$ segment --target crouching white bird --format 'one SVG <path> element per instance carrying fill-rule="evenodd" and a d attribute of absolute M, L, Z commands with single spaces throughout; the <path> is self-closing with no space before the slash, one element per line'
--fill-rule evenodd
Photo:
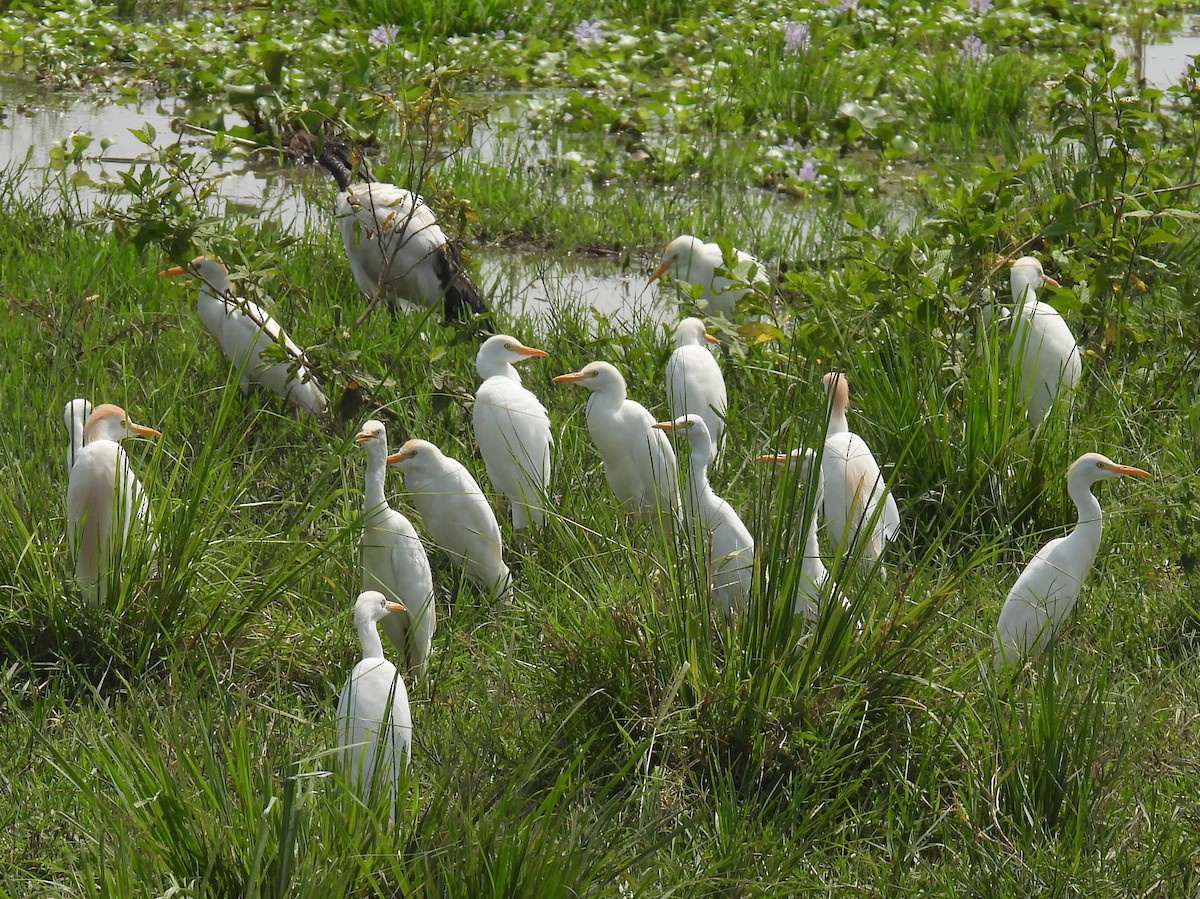
<path fill-rule="evenodd" d="M 121 407 L 101 403 L 89 416 L 83 430 L 83 444 L 70 471 L 66 498 L 68 541 L 75 555 L 76 576 L 85 599 L 92 602 L 104 602 L 112 577 L 112 572 L 135 529 L 148 539 L 151 521 L 148 499 L 118 441 L 138 435 L 161 437 L 160 431 L 133 422 Z"/>
<path fill-rule="evenodd" d="M 702 416 L 689 414 L 671 421 L 655 423 L 654 427 L 667 432 L 682 432 L 690 443 L 690 464 L 686 481 L 687 500 L 682 504 L 691 527 L 705 539 L 705 559 L 708 590 L 726 617 L 731 617 L 734 611 L 745 611 L 748 605 L 754 566 L 754 541 L 744 523 L 729 503 L 715 494 L 707 478 L 707 468 L 715 453 L 715 448 Z"/>
<path fill-rule="evenodd" d="M 824 518 L 826 532 L 831 544 L 843 552 L 853 545 L 860 546 L 860 564 L 870 566 L 881 556 L 887 542 L 895 537 L 900 523 L 898 509 L 873 454 L 863 439 L 849 430 L 846 415 L 848 403 L 848 384 L 843 373 L 829 373 L 822 378 L 830 401 L 829 425 L 821 465 L 825 489 Z"/>
<path fill-rule="evenodd" d="M 473 413 L 474 432 L 493 487 L 508 498 L 514 530 L 532 526 L 540 529 L 544 522 L 551 472 L 551 450 L 552 438 L 548 414 L 536 396 L 523 386 L 515 364 L 530 358 L 548 356 L 545 351 L 526 346 L 511 336 L 495 335 L 484 341 L 477 354 L 476 367 L 482 382 L 476 392 Z"/>
<path fill-rule="evenodd" d="M 1037 426 L 1058 397 L 1074 390 L 1081 379 L 1082 361 L 1076 341 L 1062 317 L 1050 304 L 1037 299 L 1038 290 L 1045 284 L 1059 286 L 1058 282 L 1046 276 L 1038 259 L 1028 256 L 1015 260 L 1010 271 L 1010 280 L 1015 328 L 1010 354 L 1011 364 L 1019 371 L 1022 398 L 1026 404 L 1027 416 L 1031 424 Z"/>
<path fill-rule="evenodd" d="M 178 266 L 159 273 L 165 276 L 190 275 L 200 281 L 197 309 L 203 325 L 238 371 L 241 391 L 247 394 L 252 383 L 264 386 L 285 399 L 289 403 L 319 417 L 326 415 L 328 403 L 317 381 L 305 364 L 305 354 L 288 336 L 277 321 L 256 303 L 234 295 L 229 279 L 229 269 L 221 260 L 200 256 L 192 260 L 186 267 Z M 282 348 L 284 361 L 271 361 L 271 346 Z"/>
<path fill-rule="evenodd" d="M 719 244 L 704 242 L 690 235 L 681 235 L 667 245 L 660 264 L 649 277 L 651 283 L 668 273 L 678 280 L 700 287 L 699 300 L 702 310 L 732 318 L 738 301 L 753 289 L 766 290 L 769 283 L 762 265 L 750 254 L 734 248 L 733 259 L 726 260 Z"/>
<path fill-rule="evenodd" d="M 81 398 L 76 398 L 66 404 L 63 411 L 63 422 L 68 432 L 69 438 L 66 456 L 68 477 L 72 470 L 75 460 L 83 446 L 84 442 L 83 434 L 86 423 L 93 410 L 93 406 L 88 400 Z"/>
<path fill-rule="evenodd" d="M 468 577 L 493 596 L 505 601 L 512 599 L 511 571 L 504 562 L 500 529 L 491 506 L 472 474 L 458 461 L 444 455 L 438 447 L 425 440 L 411 439 L 386 459 L 387 463 L 400 469 L 413 504 L 417 509 L 434 541 Z"/>
<path fill-rule="evenodd" d="M 406 686 L 396 666 L 385 658 L 377 626 L 380 621 L 405 613 L 404 605 L 389 601 L 379 591 L 364 591 L 356 598 L 354 620 L 362 651 L 362 658 L 353 668 L 339 695 L 336 714 L 339 764 L 361 796 L 367 798 L 374 789 L 388 788 L 390 801 L 394 804 L 400 771 L 408 764 L 411 755 L 412 721 Z"/>
<path fill-rule="evenodd" d="M 1092 567 L 1102 537 L 1102 510 L 1091 490 L 1093 484 L 1104 479 L 1126 476 L 1148 476 L 1148 472 L 1141 469 L 1117 464 L 1102 454 L 1088 452 L 1077 459 L 1067 472 L 1068 492 L 1078 511 L 1077 525 L 1069 535 L 1052 540 L 1040 549 L 1022 572 L 1009 593 L 1000 614 L 994 642 L 994 667 L 1017 664 L 1030 653 L 1040 653 L 1048 644 L 1076 604 L 1083 583 Z"/>
<path fill-rule="evenodd" d="M 443 306 L 447 319 L 463 319 L 488 312 L 486 304 L 463 267 L 456 247 L 444 234 L 430 208 L 420 196 L 393 184 L 372 181 L 361 157 L 351 158 L 351 151 L 342 139 L 329 136 L 317 160 L 332 174 L 340 187 L 336 213 L 350 267 L 361 291 L 370 299 L 383 299 L 392 313 Z M 351 183 L 356 168 L 368 179 L 363 183 Z"/>
<path fill-rule="evenodd" d="M 624 378 L 616 368 L 607 362 L 597 361 L 586 365 L 579 371 L 560 375 L 552 379 L 558 383 L 576 383 L 590 390 L 586 416 L 589 433 L 602 459 L 607 483 L 627 513 L 656 521 L 667 531 L 680 516 L 680 504 L 675 455 L 666 434 L 655 428 L 655 419 L 642 405 L 627 398 Z"/>
<path fill-rule="evenodd" d="M 414 527 L 404 515 L 389 506 L 384 489 L 388 454 L 386 430 L 382 423 L 373 419 L 365 422 L 354 439 L 367 453 L 364 496 L 364 523 L 361 546 L 362 590 L 378 591 L 392 602 L 404 605 L 407 611 L 384 616 L 380 623 L 381 629 L 395 647 L 408 673 L 416 680 L 423 677 L 431 651 L 436 618 L 431 569 L 426 552 Z"/>
<path fill-rule="evenodd" d="M 698 414 L 704 421 L 718 454 L 722 451 L 727 403 L 727 393 L 721 370 L 705 342 L 720 343 L 716 338 L 706 333 L 703 321 L 697 318 L 686 318 L 677 325 L 675 335 L 675 348 L 668 361 L 666 371 L 668 409 L 673 420 L 688 414 Z"/>
<path fill-rule="evenodd" d="M 815 469 L 815 495 L 811 503 L 811 512 L 805 534 L 799 589 L 795 597 L 794 612 L 814 622 L 819 616 L 819 606 L 824 586 L 829 580 L 828 571 L 821 558 L 818 536 L 818 512 L 824 500 L 824 480 L 822 470 L 816 463 L 816 454 L 812 448 L 795 449 L 789 454 L 769 454 L 760 456 L 760 460 L 788 467 L 796 472 L 802 482 L 811 483 Z M 839 591 L 836 582 L 831 582 L 828 595 L 833 596 Z M 843 597 L 843 605 L 847 605 L 847 600 Z"/>

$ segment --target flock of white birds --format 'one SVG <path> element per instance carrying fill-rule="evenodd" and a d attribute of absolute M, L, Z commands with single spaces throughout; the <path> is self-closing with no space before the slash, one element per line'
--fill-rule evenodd
<path fill-rule="evenodd" d="M 377 779 L 394 791 L 399 769 L 410 757 L 412 725 L 404 676 L 420 680 L 427 672 L 436 624 L 433 577 L 425 547 L 410 520 L 387 504 L 386 468 L 396 466 L 433 542 L 488 596 L 506 602 L 512 595 L 513 579 L 504 557 L 500 526 L 488 497 L 467 468 L 427 441 L 413 438 L 389 455 L 385 425 L 369 419 L 354 437 L 366 454 L 361 562 L 362 581 L 353 616 L 363 651 L 340 695 L 336 716 L 340 758 L 354 784 L 365 791 Z M 722 455 L 728 397 L 701 318 L 679 321 L 665 378 L 669 421 L 657 421 L 645 407 L 627 397 L 624 376 L 611 364 L 598 360 L 552 380 L 588 389 L 586 423 L 613 493 L 629 517 L 651 521 L 667 535 L 679 529 L 699 541 L 709 594 L 726 618 L 745 611 L 751 599 L 755 540 L 733 507 L 713 491 L 707 472 Z M 92 602 L 103 602 L 119 573 L 121 550 L 137 531 L 154 553 L 149 502 L 119 442 L 126 437 L 162 435 L 133 421 L 119 406 L 74 399 L 64 409 L 68 446 L 67 528 L 80 590 Z M 403 307 L 445 303 L 448 315 L 486 311 L 426 204 L 414 194 L 389 184 L 350 185 L 348 168 L 340 173 L 339 217 L 348 259 L 364 294 Z M 493 492 L 505 500 L 514 530 L 543 527 L 550 499 L 552 432 L 545 406 L 522 384 L 517 364 L 548 355 L 505 334 L 488 337 L 478 350 L 473 428 Z M 824 445 L 759 458 L 798 470 L 819 492 L 816 502 L 833 556 L 854 555 L 873 572 L 902 522 L 879 465 L 863 437 L 851 431 L 848 419 L 849 385 L 844 373 L 824 376 L 829 411 Z M 1148 474 L 1089 452 L 1074 462 L 1066 477 L 1079 518 L 1073 532 L 1044 546 L 1020 575 L 1003 606 L 994 641 L 997 668 L 1015 664 L 1046 647 L 1073 608 L 1101 541 L 1102 514 L 1091 488 L 1100 479 Z M 300 349 L 263 308 L 234 294 L 223 262 L 201 257 L 162 274 L 191 276 L 200 282 L 197 308 L 201 322 L 239 373 L 242 391 L 259 383 L 302 410 L 323 417 L 329 406 Z M 1065 321 L 1037 292 L 1049 280 L 1035 258 L 1023 257 L 1011 266 L 1013 362 L 1031 423 L 1038 424 L 1055 401 L 1066 401 L 1082 376 L 1079 350 Z M 670 243 L 651 281 L 667 274 L 691 284 L 704 309 L 731 317 L 742 294 L 767 283 L 757 260 L 737 250 L 728 267 L 720 247 L 684 235 Z M 825 603 L 845 600 L 822 559 L 815 513 L 805 531 L 802 583 L 793 603 L 797 614 L 815 621 Z M 690 456 L 682 486 L 669 433 L 686 438 Z M 385 658 L 381 630 L 402 663 L 400 670 Z"/>

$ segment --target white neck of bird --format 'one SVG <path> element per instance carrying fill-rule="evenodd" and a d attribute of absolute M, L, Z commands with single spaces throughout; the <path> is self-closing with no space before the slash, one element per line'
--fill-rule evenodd
<path fill-rule="evenodd" d="M 1078 520 L 1076 530 L 1095 530 L 1097 538 L 1102 528 L 1102 510 L 1100 504 L 1091 491 L 1092 485 L 1080 482 L 1069 483 L 1069 495 L 1076 505 L 1078 512 Z"/>
<path fill-rule="evenodd" d="M 382 642 L 376 622 L 366 619 L 357 623 L 363 659 L 384 658 Z"/>
<path fill-rule="evenodd" d="M 365 475 L 364 496 L 364 514 L 368 517 L 386 507 L 385 485 L 386 463 L 386 449 L 378 439 L 370 441 L 367 445 L 367 463 Z"/>

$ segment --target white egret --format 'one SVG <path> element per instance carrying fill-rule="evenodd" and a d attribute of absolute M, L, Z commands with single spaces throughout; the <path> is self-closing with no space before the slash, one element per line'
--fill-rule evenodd
<path fill-rule="evenodd" d="M 476 392 L 473 413 L 474 432 L 493 487 L 508 498 L 514 530 L 532 526 L 539 529 L 543 526 L 551 472 L 551 430 L 547 412 L 535 395 L 523 386 L 515 364 L 532 357 L 546 357 L 546 351 L 525 346 L 510 335 L 495 335 L 484 341 L 477 354 L 476 367 L 482 382 Z"/>
<path fill-rule="evenodd" d="M 557 376 L 553 380 L 559 383 L 576 383 L 590 390 L 586 415 L 589 432 L 603 462 L 607 483 L 625 510 L 632 515 L 657 521 L 666 530 L 681 515 L 675 456 L 668 437 L 655 427 L 655 419 L 642 405 L 627 398 L 624 378 L 616 368 L 607 362 L 596 361 L 588 364 L 578 371 Z"/>
<path fill-rule="evenodd" d="M 1022 572 L 1009 593 L 1000 614 L 994 642 L 994 666 L 999 667 L 1018 663 L 1030 653 L 1040 653 L 1048 644 L 1076 604 L 1083 583 L 1092 567 L 1102 536 L 1102 510 L 1091 490 L 1093 484 L 1101 480 L 1124 476 L 1148 476 L 1148 472 L 1141 469 L 1117 464 L 1102 454 L 1088 452 L 1075 461 L 1067 473 L 1068 492 L 1078 511 L 1077 524 L 1070 534 L 1052 540 L 1040 549 Z"/>
<path fill-rule="evenodd" d="M 1038 425 L 1058 396 L 1073 391 L 1081 379 L 1082 361 L 1076 341 L 1061 315 L 1050 304 L 1037 299 L 1037 294 L 1043 283 L 1058 286 L 1058 282 L 1045 275 L 1041 263 L 1035 257 L 1027 256 L 1014 261 L 1010 273 L 1015 329 L 1010 354 L 1011 364 L 1020 372 L 1022 397 L 1026 403 L 1028 419 L 1034 426 Z"/>
<path fill-rule="evenodd" d="M 84 429 L 88 418 L 93 410 L 92 404 L 87 400 L 82 398 L 76 398 L 66 404 L 63 411 L 63 421 L 69 436 L 69 442 L 66 456 L 68 476 L 73 468 L 75 460 L 84 444 Z"/>
<path fill-rule="evenodd" d="M 668 409 L 673 420 L 688 414 L 696 414 L 703 418 L 718 455 L 722 450 L 727 403 L 727 393 L 720 367 L 704 342 L 720 343 L 716 338 L 706 333 L 703 321 L 697 318 L 686 318 L 678 324 L 675 334 L 675 348 L 668 361 L 666 371 Z"/>
<path fill-rule="evenodd" d="M 815 467 L 815 494 L 811 503 L 811 513 L 805 535 L 799 589 L 795 597 L 794 611 L 810 621 L 816 621 L 819 616 L 819 604 L 822 591 L 829 578 L 828 571 L 821 558 L 818 537 L 818 512 L 824 500 L 824 480 L 821 468 L 816 465 L 816 453 L 810 448 L 792 450 L 790 454 L 770 454 L 761 456 L 759 460 L 787 466 L 796 472 L 801 481 L 811 484 Z M 836 582 L 832 582 L 827 595 L 834 596 L 839 591 Z M 843 605 L 847 605 L 847 600 L 843 597 Z"/>
<path fill-rule="evenodd" d="M 690 442 L 690 462 L 686 482 L 688 500 L 683 504 L 692 530 L 700 533 L 705 540 L 706 586 L 726 617 L 731 617 L 734 611 L 745 611 L 748 605 L 754 567 L 754 541 L 744 523 L 729 503 L 715 494 L 707 478 L 707 468 L 715 453 L 715 448 L 702 416 L 689 414 L 671 421 L 655 423 L 654 427 L 662 431 L 683 433 Z"/>
<path fill-rule="evenodd" d="M 411 758 L 412 720 L 406 686 L 396 666 L 384 657 L 383 646 L 377 628 L 378 622 L 407 612 L 402 604 L 388 601 L 381 592 L 369 590 L 361 593 L 355 603 L 354 620 L 362 651 L 362 658 L 354 666 L 339 695 L 336 714 L 336 730 L 338 737 L 338 759 L 343 771 L 349 773 L 351 784 L 365 799 L 374 789 L 387 785 L 390 800 L 394 805 L 399 774 Z"/>
<path fill-rule="evenodd" d="M 141 483 L 131 469 L 127 456 L 117 441 L 138 435 L 161 437 L 159 430 L 133 423 L 122 408 L 111 404 L 101 404 L 94 409 L 83 428 L 83 444 L 70 471 L 66 498 L 68 541 L 75 555 L 76 573 L 84 599 L 93 602 L 103 602 L 107 595 L 112 568 L 125 548 L 135 525 L 147 536 L 151 523 L 149 504 Z"/>
<path fill-rule="evenodd" d="M 733 316 L 738 300 L 753 289 L 767 290 L 769 283 L 764 269 L 757 259 L 741 250 L 733 249 L 734 259 L 726 260 L 719 245 L 715 243 L 705 243 L 690 235 L 683 235 L 671 241 L 666 248 L 661 263 L 650 276 L 651 283 L 669 272 L 674 278 L 700 287 L 699 300 L 704 311 L 729 318 Z"/>
<path fill-rule="evenodd" d="M 897 505 L 887 488 L 878 464 L 864 439 L 849 430 L 846 415 L 848 388 L 844 374 L 830 373 L 822 378 L 831 404 L 829 425 L 821 465 L 825 488 L 824 523 L 830 543 L 842 552 L 852 544 L 861 543 L 860 563 L 869 566 L 880 557 L 887 542 L 895 537 L 900 523 Z M 841 426 L 848 430 L 836 431 Z"/>
<path fill-rule="evenodd" d="M 433 540 L 478 585 L 504 602 L 512 599 L 511 571 L 503 560 L 501 534 L 493 509 L 473 476 L 460 462 L 444 455 L 438 447 L 426 440 L 410 439 L 386 460 L 400 469 L 413 504 L 420 513 Z"/>
<path fill-rule="evenodd" d="M 186 267 L 178 266 L 159 273 L 165 276 L 190 275 L 200 281 L 197 309 L 202 323 L 238 371 L 242 393 L 248 393 L 251 383 L 263 385 L 294 405 L 320 417 L 326 415 L 328 403 L 317 381 L 304 364 L 305 353 L 290 339 L 276 320 L 256 303 L 234 295 L 229 279 L 229 270 L 221 260 L 200 256 L 192 260 Z M 287 360 L 270 362 L 268 347 L 281 347 Z"/>
<path fill-rule="evenodd" d="M 403 604 L 408 611 L 385 616 L 379 624 L 384 633 L 397 649 L 408 672 L 415 680 L 423 677 L 431 650 L 436 621 L 436 607 L 433 595 L 432 576 L 427 554 L 414 527 L 404 515 L 389 506 L 384 491 L 388 452 L 385 425 L 374 419 L 365 422 L 354 440 L 365 449 L 367 456 L 364 496 L 364 526 L 361 543 L 362 590 L 379 591 L 391 601 Z"/>
<path fill-rule="evenodd" d="M 446 238 L 431 209 L 419 195 L 392 184 L 372 181 L 360 157 L 351 160 L 349 147 L 340 138 L 328 137 L 318 160 L 336 179 L 339 189 L 336 213 L 350 267 L 362 292 L 369 298 L 385 300 L 392 312 L 443 306 L 447 319 L 460 319 L 487 312 L 486 304 L 463 267 L 456 246 Z M 367 180 L 361 183 L 350 183 L 356 164 Z"/>

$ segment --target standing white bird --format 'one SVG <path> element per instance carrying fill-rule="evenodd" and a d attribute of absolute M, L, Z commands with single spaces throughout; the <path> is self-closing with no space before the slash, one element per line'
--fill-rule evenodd
<path fill-rule="evenodd" d="M 801 566 L 801 581 L 795 598 L 794 611 L 810 621 L 816 621 L 819 616 L 819 604 L 823 587 L 829 579 L 828 571 L 821 558 L 818 537 L 818 511 L 824 502 L 824 479 L 822 469 L 816 465 L 816 453 L 810 448 L 793 450 L 790 454 L 770 454 L 761 456 L 759 460 L 787 466 L 797 472 L 801 482 L 810 483 L 816 467 L 815 495 L 811 503 L 811 513 L 806 531 Z M 831 597 L 838 593 L 838 585 L 833 581 L 828 592 Z M 843 597 L 843 605 L 847 605 L 847 600 Z"/>
<path fill-rule="evenodd" d="M 697 318 L 686 318 L 678 324 L 675 334 L 675 348 L 668 361 L 666 371 L 668 409 L 673 420 L 688 414 L 695 414 L 703 418 L 718 454 L 722 451 L 727 403 L 726 388 L 720 368 L 705 342 L 720 343 L 716 338 L 706 333 L 703 321 Z"/>
<path fill-rule="evenodd" d="M 715 243 L 705 243 L 690 235 L 683 235 L 671 241 L 666 248 L 661 263 L 649 277 L 651 283 L 670 271 L 674 278 L 700 287 L 699 300 L 704 311 L 729 317 L 733 316 L 738 300 L 755 288 L 765 291 L 770 283 L 763 268 L 753 256 L 740 250 L 733 250 L 734 259 L 726 260 L 719 245 Z"/>
<path fill-rule="evenodd" d="M 382 642 L 376 627 L 379 622 L 406 613 L 403 605 L 389 601 L 379 591 L 363 591 L 355 602 L 354 620 L 362 651 L 362 658 L 353 668 L 339 695 L 336 714 L 336 728 L 338 739 L 338 759 L 343 772 L 348 772 L 352 786 L 365 798 L 386 783 L 391 803 L 395 803 L 397 782 L 401 769 L 407 765 L 411 758 L 412 720 L 406 686 L 396 666 L 384 658 Z"/>
<path fill-rule="evenodd" d="M 437 446 L 424 440 L 410 439 L 386 460 L 400 469 L 413 504 L 420 513 L 433 540 L 476 583 L 493 596 L 507 602 L 513 596 L 510 570 L 503 560 L 501 534 L 493 509 L 473 476 L 460 462 L 444 455 Z"/>
<path fill-rule="evenodd" d="M 90 415 L 83 430 L 83 444 L 71 469 L 66 496 L 68 541 L 75 555 L 76 573 L 84 599 L 93 602 L 103 602 L 107 596 L 113 567 L 117 565 L 136 524 L 148 538 L 151 523 L 149 503 L 141 484 L 131 469 L 127 456 L 117 441 L 137 435 L 160 437 L 160 431 L 132 422 L 122 408 L 111 404 L 100 404 Z"/>
<path fill-rule="evenodd" d="M 1077 525 L 1069 535 L 1052 540 L 1040 549 L 1022 572 L 1009 593 L 1000 614 L 994 642 L 994 667 L 1017 664 L 1030 653 L 1040 653 L 1048 644 L 1076 604 L 1083 583 L 1093 564 L 1102 537 L 1102 509 L 1091 491 L 1093 484 L 1101 480 L 1124 476 L 1148 476 L 1148 472 L 1141 469 L 1117 464 L 1100 453 L 1086 453 L 1076 460 L 1067 473 L 1068 491 L 1078 510 Z"/>
<path fill-rule="evenodd" d="M 248 393 L 251 383 L 262 384 L 290 403 L 319 417 L 326 415 L 328 403 L 317 381 L 304 364 L 305 354 L 287 335 L 277 321 L 256 303 L 234 295 L 229 279 L 229 270 L 222 261 L 201 256 L 194 259 L 185 267 L 177 266 L 159 273 L 165 276 L 191 275 L 200 281 L 197 309 L 202 323 L 238 371 L 242 393 Z M 281 347 L 287 360 L 270 362 L 268 347 Z"/>
<path fill-rule="evenodd" d="M 350 148 L 340 138 L 328 137 L 318 160 L 333 175 L 340 188 L 336 213 L 350 267 L 360 288 L 368 298 L 386 300 L 390 312 L 417 310 L 443 305 L 446 319 L 461 319 L 488 312 L 486 304 L 462 266 L 457 248 L 445 235 L 428 205 L 419 195 L 391 184 L 372 181 L 360 157 L 352 161 Z M 364 183 L 350 183 L 356 164 L 367 179 Z"/>
<path fill-rule="evenodd" d="M 690 463 L 686 483 L 688 499 L 683 505 L 693 530 L 698 530 L 705 540 L 706 586 L 726 617 L 731 617 L 734 611 L 745 611 L 748 605 L 754 567 L 754 541 L 744 523 L 729 503 L 715 494 L 708 480 L 707 468 L 715 453 L 715 448 L 702 416 L 689 414 L 671 421 L 655 423 L 654 428 L 669 432 L 682 431 L 690 442 Z"/>
<path fill-rule="evenodd" d="M 848 384 L 843 373 L 829 373 L 822 378 L 830 401 L 829 423 L 821 464 L 825 487 L 824 518 L 827 537 L 840 553 L 855 543 L 861 544 L 860 563 L 869 567 L 880 557 L 886 544 L 899 530 L 900 519 L 895 501 L 888 490 L 877 462 L 863 439 L 848 430 L 846 411 L 848 403 Z"/>
<path fill-rule="evenodd" d="M 389 506 L 384 491 L 388 452 L 385 425 L 374 419 L 365 422 L 354 440 L 365 449 L 367 456 L 364 496 L 364 525 L 361 546 L 362 589 L 379 591 L 391 601 L 404 605 L 408 611 L 385 616 L 379 626 L 398 651 L 410 675 L 416 680 L 423 677 L 431 650 L 436 618 L 431 569 L 426 552 L 414 527 L 404 515 Z"/>
<path fill-rule="evenodd" d="M 551 432 L 548 414 L 536 396 L 523 386 L 515 364 L 532 357 L 546 357 L 546 351 L 525 346 L 510 335 L 495 335 L 484 341 L 477 354 L 476 367 L 482 382 L 476 392 L 473 413 L 474 432 L 493 487 L 508 498 L 513 529 L 543 526 L 551 474 Z"/>
<path fill-rule="evenodd" d="M 1021 380 L 1021 395 L 1027 407 L 1027 416 L 1031 424 L 1038 425 L 1058 396 L 1073 391 L 1081 379 L 1082 363 L 1078 346 L 1067 324 L 1053 306 L 1037 299 L 1038 290 L 1045 284 L 1059 286 L 1058 282 L 1045 275 L 1041 263 L 1034 257 L 1026 256 L 1015 261 L 1010 271 L 1010 280 L 1015 328 L 1010 354 L 1011 364 L 1018 369 Z"/>
<path fill-rule="evenodd" d="M 93 410 L 92 404 L 87 400 L 82 398 L 76 398 L 66 404 L 63 411 L 63 421 L 69 435 L 69 442 L 66 456 L 68 477 L 73 467 L 75 460 L 84 444 L 84 429 L 88 418 Z"/>
<path fill-rule="evenodd" d="M 603 462 L 607 483 L 628 514 L 657 521 L 667 532 L 680 516 L 680 505 L 675 456 L 668 437 L 655 427 L 655 419 L 641 404 L 627 399 L 625 381 L 619 371 L 607 362 L 596 361 L 588 364 L 578 371 L 557 376 L 553 380 L 558 383 L 578 383 L 590 391 L 586 415 L 589 432 Z"/>

